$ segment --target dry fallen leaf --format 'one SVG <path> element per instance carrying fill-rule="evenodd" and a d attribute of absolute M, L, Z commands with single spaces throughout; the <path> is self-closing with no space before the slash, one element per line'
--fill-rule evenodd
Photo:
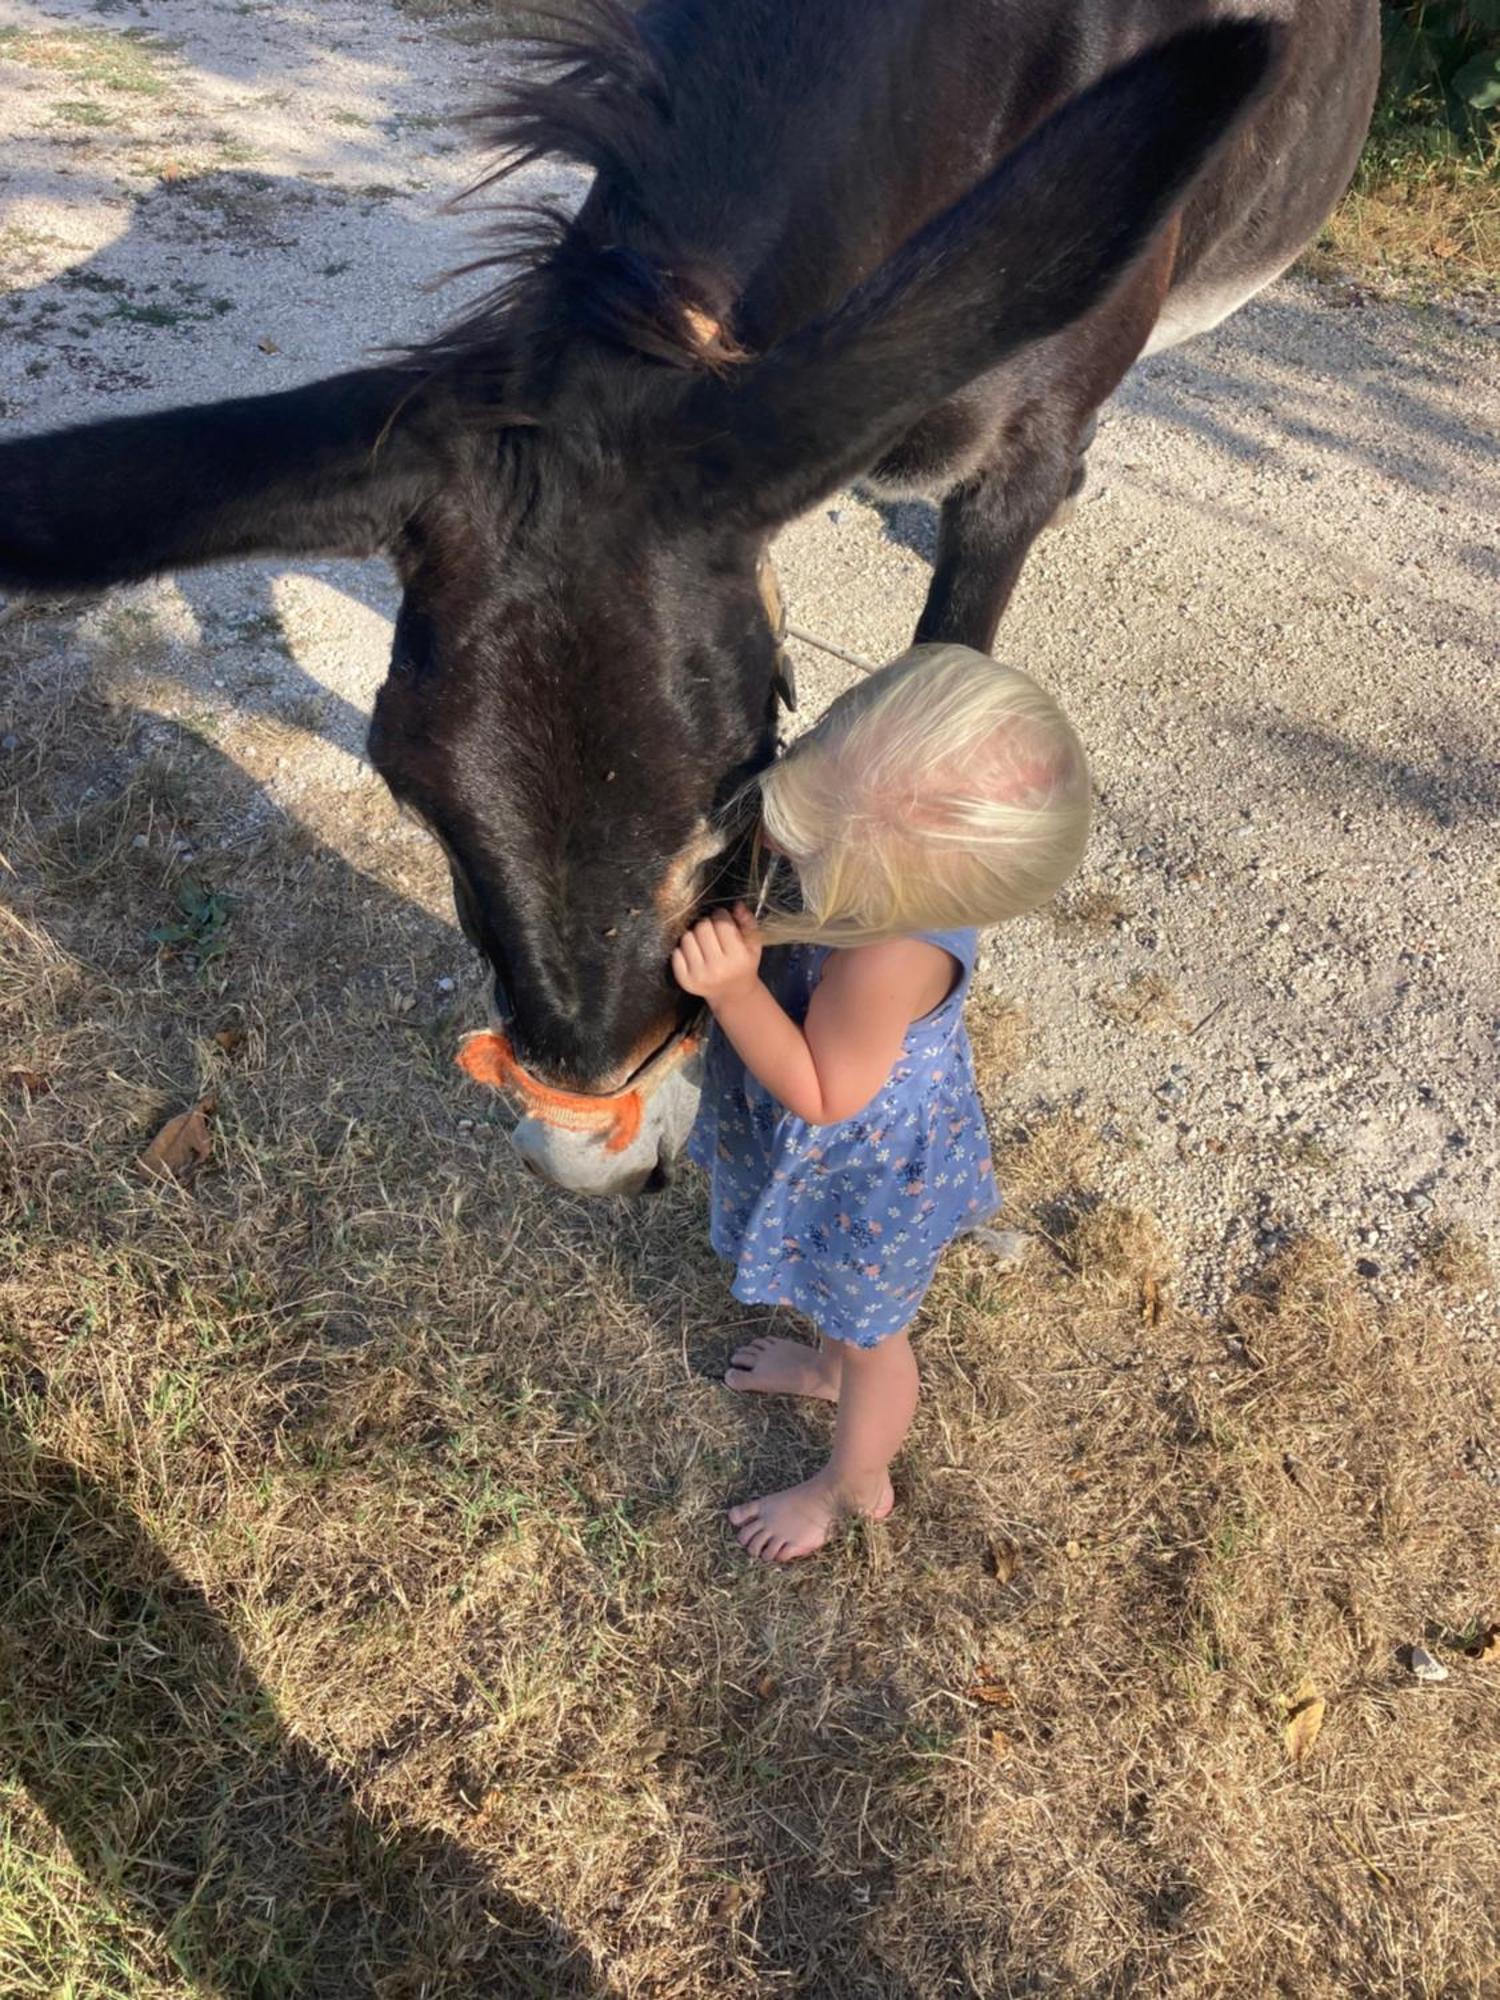
<path fill-rule="evenodd" d="M 632 1767 L 638 1770 L 645 1770 L 658 1763 L 667 1753 L 670 1740 L 667 1730 L 657 1730 L 649 1734 L 640 1744 L 630 1761 Z"/>
<path fill-rule="evenodd" d="M 47 1094 L 51 1088 L 50 1080 L 40 1072 L 27 1069 L 13 1069 L 7 1073 L 7 1087 L 11 1092 L 28 1094 L 34 1097 Z"/>
<path fill-rule="evenodd" d="M 1283 1727 L 1283 1738 L 1288 1753 L 1294 1762 L 1301 1762 L 1308 1755 L 1320 1731 L 1327 1703 L 1311 1680 L 1305 1680 L 1287 1704 L 1289 1712 Z"/>
<path fill-rule="evenodd" d="M 275 355 L 280 353 L 279 346 L 268 337 L 264 337 L 257 342 L 259 350 L 268 355 Z"/>
<path fill-rule="evenodd" d="M 969 1699 L 980 1703 L 1010 1708 L 1015 1706 L 1015 1696 L 992 1669 L 982 1662 L 977 1669 L 974 1681 L 965 1691 Z"/>
<path fill-rule="evenodd" d="M 991 1753 L 997 1760 L 1008 1756 L 1014 1747 L 1011 1739 L 1002 1731 L 997 1729 L 990 1733 L 988 1740 Z"/>
<path fill-rule="evenodd" d="M 1066 1558 L 1071 1561 L 1078 1560 L 1083 1554 L 1082 1546 L 1075 1540 L 1071 1539 L 1065 1543 L 1063 1552 Z"/>
<path fill-rule="evenodd" d="M 189 1111 L 171 1119 L 163 1126 L 139 1161 L 143 1171 L 161 1178 L 183 1177 L 212 1156 L 212 1140 L 208 1122 L 216 1108 L 216 1098 L 207 1097 Z"/>
<path fill-rule="evenodd" d="M 1008 1583 L 1014 1578 L 1019 1566 L 1019 1552 L 1013 1544 L 1001 1539 L 992 1539 L 988 1547 L 989 1563 L 995 1579 L 1002 1584 Z"/>
<path fill-rule="evenodd" d="M 733 1919 L 750 1900 L 749 1893 L 742 1883 L 733 1882 L 724 1886 L 715 1897 L 712 1904 L 713 1915 L 722 1920 Z"/>
<path fill-rule="evenodd" d="M 770 1700 L 778 1691 L 778 1681 L 768 1672 L 763 1672 L 758 1678 L 755 1684 L 755 1691 L 758 1697 L 763 1700 Z"/>
<path fill-rule="evenodd" d="M 1431 246 L 1431 252 L 1434 257 L 1441 260 L 1449 260 L 1461 254 L 1461 245 L 1451 237 L 1441 236 L 1434 240 Z"/>
<path fill-rule="evenodd" d="M 1147 1324 L 1154 1326 L 1160 1323 L 1164 1310 L 1164 1302 L 1159 1281 L 1155 1276 L 1148 1276 L 1144 1281 L 1142 1289 L 1142 1317 Z"/>
<path fill-rule="evenodd" d="M 1500 1660 L 1500 1624 L 1490 1624 L 1488 1628 L 1479 1634 L 1474 1644 L 1465 1649 L 1467 1657 L 1483 1663 L 1494 1663 Z"/>
<path fill-rule="evenodd" d="M 226 1026 L 215 1033 L 213 1039 L 216 1045 L 227 1055 L 232 1055 L 238 1051 L 246 1039 L 244 1029 L 234 1026 Z"/>

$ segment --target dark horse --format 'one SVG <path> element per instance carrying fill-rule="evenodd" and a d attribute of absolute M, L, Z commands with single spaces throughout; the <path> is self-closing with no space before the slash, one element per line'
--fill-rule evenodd
<path fill-rule="evenodd" d="M 773 751 L 776 651 L 756 577 L 771 535 L 852 477 L 943 496 L 940 550 L 917 636 L 988 648 L 1032 540 L 1080 479 L 1096 411 L 1139 355 L 1215 323 L 1289 263 L 1345 187 L 1368 121 L 1379 55 L 1376 0 L 1246 0 L 1232 19 L 1207 0 L 654 0 L 637 12 L 588 0 L 509 87 L 492 127 L 508 161 L 560 157 L 595 175 L 578 214 L 515 221 L 498 251 L 502 282 L 483 308 L 418 354 L 281 394 L 93 424 L 0 446 L 0 584 L 23 588 L 89 587 L 257 552 L 388 552 L 405 586 L 391 663 L 369 733 L 373 763 L 446 847 L 462 925 L 489 962 L 515 1054 L 543 1084 L 610 1093 L 682 1026 L 666 949 L 705 898 L 724 891 L 722 807 Z"/>

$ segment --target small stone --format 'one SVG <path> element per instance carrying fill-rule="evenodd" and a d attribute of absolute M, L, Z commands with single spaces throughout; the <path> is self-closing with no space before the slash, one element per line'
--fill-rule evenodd
<path fill-rule="evenodd" d="M 135 851 L 145 851 L 149 846 L 149 838 L 144 834 L 137 834 L 132 839 L 130 845 Z"/>
<path fill-rule="evenodd" d="M 984 1227 L 969 1232 L 969 1240 L 987 1253 L 1003 1268 L 1013 1267 L 1022 1261 L 1030 1247 L 1032 1239 L 1026 1233 L 1012 1229 L 995 1229 Z"/>
<path fill-rule="evenodd" d="M 1410 1672 L 1420 1680 L 1433 1683 L 1445 1681 L 1448 1677 L 1448 1669 L 1421 1646 L 1412 1646 L 1407 1649 L 1407 1662 Z"/>
<path fill-rule="evenodd" d="M 20 739 L 16 734 L 9 732 L 0 737 L 0 750 L 7 752 L 12 752 L 19 748 Z"/>
<path fill-rule="evenodd" d="M 1356 1274 L 1365 1279 L 1372 1279 L 1379 1276 L 1381 1267 L 1377 1261 L 1368 1257 L 1361 1257 L 1356 1262 Z"/>
<path fill-rule="evenodd" d="M 452 993 L 455 989 L 455 980 L 451 977 L 445 976 L 439 978 L 436 982 L 437 991 L 445 994 Z"/>
<path fill-rule="evenodd" d="M 474 1130 L 475 1120 L 468 1118 L 461 1118 L 457 1123 L 457 1128 L 460 1133 L 470 1133 Z"/>

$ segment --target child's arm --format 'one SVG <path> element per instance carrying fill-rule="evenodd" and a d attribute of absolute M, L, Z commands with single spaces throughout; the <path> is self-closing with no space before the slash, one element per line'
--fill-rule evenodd
<path fill-rule="evenodd" d="M 858 1114 L 881 1089 L 893 1069 L 910 1023 L 942 1002 L 953 984 L 952 957 L 935 946 L 907 938 L 833 953 L 812 999 L 804 1028 L 797 1027 L 757 977 L 761 945 L 750 912 L 740 905 L 732 917 L 722 912 L 700 922 L 685 936 L 672 958 L 674 974 L 684 989 L 704 998 L 747 1068 L 788 1110 L 812 1124 L 836 1123 Z"/>

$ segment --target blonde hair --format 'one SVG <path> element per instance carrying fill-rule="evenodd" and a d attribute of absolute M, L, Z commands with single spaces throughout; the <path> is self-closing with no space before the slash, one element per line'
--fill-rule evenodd
<path fill-rule="evenodd" d="M 819 722 L 758 777 L 762 833 L 757 888 L 762 929 L 768 941 L 854 946 L 919 932 L 984 926 L 1033 910 L 1053 896 L 1082 860 L 1090 821 L 1090 785 L 1085 752 L 1071 724 L 1050 695 L 1031 676 L 963 646 L 921 645 L 837 698 Z M 765 848 L 792 864 L 801 899 L 778 900 L 778 873 Z"/>

